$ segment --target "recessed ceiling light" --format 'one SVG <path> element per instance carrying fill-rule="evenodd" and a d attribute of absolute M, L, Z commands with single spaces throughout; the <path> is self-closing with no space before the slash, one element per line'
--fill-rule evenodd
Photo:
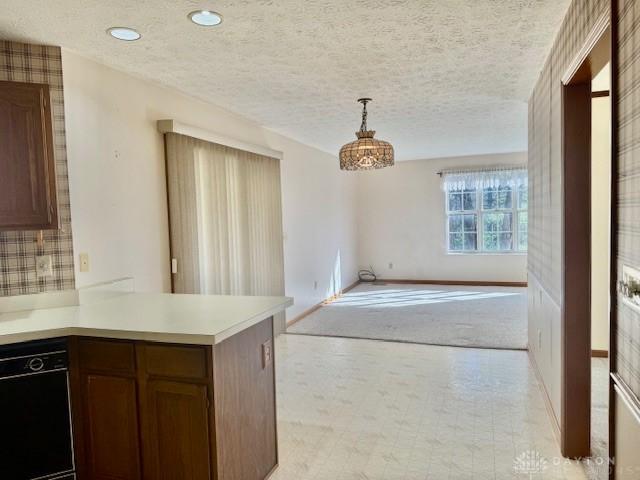
<path fill-rule="evenodd" d="M 128 41 L 133 41 L 137 40 L 141 38 L 141 34 L 135 30 L 127 27 L 112 27 L 107 30 L 107 33 L 113 37 L 119 40 Z"/>
<path fill-rule="evenodd" d="M 216 26 L 222 23 L 222 16 L 215 12 L 207 10 L 197 10 L 189 13 L 188 17 L 197 25 L 210 27 L 211 26 Z"/>

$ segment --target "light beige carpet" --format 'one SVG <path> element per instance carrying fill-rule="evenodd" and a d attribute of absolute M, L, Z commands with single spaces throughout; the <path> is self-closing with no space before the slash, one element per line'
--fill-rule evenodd
<path fill-rule="evenodd" d="M 382 285 L 362 284 L 335 301 L 323 307 L 287 329 L 287 333 L 373 339 L 427 344 L 510 349 L 527 349 L 527 299 L 526 288 L 449 286 L 439 285 L 402 285 L 392 284 Z"/>

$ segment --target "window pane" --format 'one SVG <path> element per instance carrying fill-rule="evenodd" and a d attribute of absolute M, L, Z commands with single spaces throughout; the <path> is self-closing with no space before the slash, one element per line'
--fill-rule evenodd
<path fill-rule="evenodd" d="M 462 210 L 462 194 L 457 192 L 453 192 L 455 193 L 449 193 L 449 211 L 458 211 Z"/>
<path fill-rule="evenodd" d="M 521 209 L 527 209 L 528 207 L 528 188 L 526 185 L 522 185 L 519 187 L 518 194 L 518 208 Z"/>
<path fill-rule="evenodd" d="M 528 216 L 526 211 L 518 213 L 518 249 L 522 251 L 526 251 L 528 243 Z"/>
<path fill-rule="evenodd" d="M 477 250 L 477 234 L 473 233 L 465 233 L 464 236 L 464 249 L 468 251 L 473 249 L 473 251 Z"/>
<path fill-rule="evenodd" d="M 498 191 L 498 209 L 512 209 L 513 200 L 512 191 L 511 187 L 500 187 Z"/>
<path fill-rule="evenodd" d="M 510 213 L 505 213 L 503 214 L 497 214 L 499 217 L 499 230 L 505 232 L 511 232 L 512 230 L 512 214 Z"/>
<path fill-rule="evenodd" d="M 483 191 L 483 200 L 482 209 L 489 210 L 497 208 L 497 193 L 496 189 L 490 188 L 485 188 Z"/>
<path fill-rule="evenodd" d="M 464 210 L 475 210 L 476 208 L 477 195 L 475 190 L 468 190 L 464 192 L 463 197 L 463 204 Z"/>
<path fill-rule="evenodd" d="M 498 235 L 493 233 L 489 233 L 485 231 L 483 235 L 483 249 L 487 251 L 494 251 L 498 250 Z"/>
<path fill-rule="evenodd" d="M 521 227 L 523 225 L 526 227 L 528 223 L 528 216 L 527 211 L 523 211 L 518 213 L 518 223 Z"/>
<path fill-rule="evenodd" d="M 512 232 L 512 213 L 487 213 L 483 215 L 483 228 L 485 232 Z"/>
<path fill-rule="evenodd" d="M 483 220 L 483 230 L 486 232 L 493 232 L 498 230 L 497 226 L 498 216 L 497 214 L 484 214 L 482 218 Z"/>
<path fill-rule="evenodd" d="M 518 248 L 521 251 L 526 251 L 528 247 L 528 233 L 525 229 L 524 231 L 519 231 L 519 235 L 518 240 L 519 243 Z"/>
<path fill-rule="evenodd" d="M 462 251 L 463 249 L 463 234 L 459 234 L 457 233 L 455 234 L 450 234 L 449 237 L 449 250 L 452 251 Z"/>
<path fill-rule="evenodd" d="M 512 234 L 510 233 L 500 233 L 499 236 L 499 250 L 505 251 L 506 250 L 512 250 L 513 246 L 512 241 Z"/>
<path fill-rule="evenodd" d="M 467 214 L 468 215 L 464 215 L 464 231 L 467 232 L 476 232 L 477 230 L 477 217 L 476 213 L 471 215 Z"/>
<path fill-rule="evenodd" d="M 459 215 L 450 215 L 449 218 L 449 232 L 452 233 L 461 233 L 463 230 L 463 215 L 457 214 Z"/>
<path fill-rule="evenodd" d="M 483 191 L 483 210 L 502 209 L 512 209 L 512 188 L 507 186 L 508 187 L 495 187 L 485 188 Z"/>
<path fill-rule="evenodd" d="M 513 249 L 513 213 L 497 213 L 487 213 L 483 214 L 483 228 L 484 232 L 483 239 L 483 249 L 489 251 L 504 251 Z"/>

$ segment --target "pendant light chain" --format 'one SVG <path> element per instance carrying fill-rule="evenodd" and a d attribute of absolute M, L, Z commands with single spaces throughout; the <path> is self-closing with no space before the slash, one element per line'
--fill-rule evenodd
<path fill-rule="evenodd" d="M 367 131 L 367 103 L 371 100 L 367 98 L 363 98 L 358 100 L 359 102 L 363 104 L 362 121 L 360 131 L 363 132 Z"/>

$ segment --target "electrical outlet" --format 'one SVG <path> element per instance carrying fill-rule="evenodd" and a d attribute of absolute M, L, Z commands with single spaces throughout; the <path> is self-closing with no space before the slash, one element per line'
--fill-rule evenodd
<path fill-rule="evenodd" d="M 393 263 L 391 262 L 389 262 L 388 267 L 389 269 L 393 269 Z"/>
<path fill-rule="evenodd" d="M 36 277 L 40 278 L 53 277 L 53 268 L 52 259 L 51 255 L 43 255 L 41 256 L 36 256 Z"/>
<path fill-rule="evenodd" d="M 317 290 L 318 288 L 318 281 L 316 281 L 318 280 L 314 281 L 314 290 Z"/>
<path fill-rule="evenodd" d="M 262 344 L 262 367 L 263 369 L 272 363 L 273 359 L 273 351 L 272 342 L 273 341 L 269 340 Z"/>
<path fill-rule="evenodd" d="M 89 257 L 87 253 L 80 253 L 79 256 L 79 268 L 80 272 L 89 272 Z"/>

